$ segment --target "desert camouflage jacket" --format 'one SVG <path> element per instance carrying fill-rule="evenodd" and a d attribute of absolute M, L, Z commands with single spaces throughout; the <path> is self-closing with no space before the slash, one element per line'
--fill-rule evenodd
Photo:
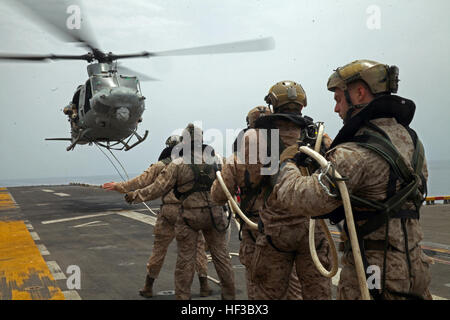
<path fill-rule="evenodd" d="M 319 216 L 330 212 L 342 205 L 341 201 L 328 195 L 318 180 L 319 171 L 310 176 L 302 176 L 298 168 L 292 163 L 288 163 L 281 171 L 276 184 L 267 202 L 267 208 L 260 214 L 265 226 L 272 226 L 292 224 L 306 216 Z M 348 178 L 346 185 L 350 193 L 363 198 L 383 201 L 386 197 L 389 172 L 389 164 L 378 155 L 368 149 L 351 142 L 343 143 L 328 151 L 326 157 L 341 175 Z M 414 146 L 411 138 L 405 127 L 401 125 L 393 118 L 378 118 L 370 121 L 386 132 L 394 145 L 406 161 L 409 167 L 414 150 Z M 391 219 L 389 227 L 389 241 L 391 245 L 401 251 L 405 249 L 401 223 L 399 219 Z M 407 219 L 406 225 L 407 229 L 409 248 L 414 248 L 423 237 L 418 219 Z M 365 237 L 365 239 L 378 240 L 385 240 L 385 230 L 383 226 Z M 363 131 L 372 131 L 367 127 L 361 127 L 355 135 L 361 135 Z M 423 174 L 426 180 L 428 175 L 426 162 L 424 162 Z M 409 209 L 414 209 L 413 203 L 407 203 Z M 283 207 L 286 211 L 279 211 Z M 357 223 L 363 224 L 364 220 Z"/>
<path fill-rule="evenodd" d="M 124 182 L 117 183 L 116 187 L 119 192 L 123 193 L 127 193 L 133 191 L 137 194 L 140 194 L 145 188 L 153 183 L 166 166 L 166 165 L 163 161 L 159 161 L 156 163 L 151 165 L 140 175 L 134 178 Z M 162 200 L 163 204 L 175 204 L 179 203 L 178 199 L 174 196 L 173 191 L 170 191 L 166 194 L 164 194 Z"/>
<path fill-rule="evenodd" d="M 152 184 L 149 185 L 142 189 L 137 190 L 131 193 L 133 199 L 133 203 L 137 203 L 156 199 L 162 196 L 177 187 L 180 192 L 186 192 L 194 187 L 194 173 L 189 164 L 184 163 L 183 157 L 174 160 L 165 167 Z M 214 205 L 209 192 L 194 192 L 181 202 L 184 208 L 200 208 Z M 221 162 L 220 158 L 216 156 L 216 161 Z M 194 163 L 202 161 L 198 159 Z"/>
<path fill-rule="evenodd" d="M 258 156 L 261 148 L 267 146 L 267 140 L 265 136 L 259 134 L 259 129 L 248 129 L 245 133 L 241 147 L 239 150 L 228 158 L 223 166 L 221 173 L 224 181 L 229 191 L 233 195 L 238 186 L 241 190 L 245 190 L 249 181 L 252 187 L 257 187 L 263 178 L 261 171 L 263 165 Z M 276 121 L 275 125 L 279 130 L 279 136 L 281 140 L 286 147 L 296 143 L 300 136 L 301 130 L 297 125 L 287 121 Z M 253 215 L 258 214 L 263 207 L 264 203 L 264 193 L 260 192 L 257 197 L 251 200 L 246 212 L 251 212 Z M 217 179 L 213 184 L 211 191 L 213 200 L 219 203 L 224 203 L 228 200 Z M 244 193 L 242 199 L 246 198 Z M 274 164 L 278 167 L 278 163 Z M 246 178 L 248 180 L 246 185 Z"/>

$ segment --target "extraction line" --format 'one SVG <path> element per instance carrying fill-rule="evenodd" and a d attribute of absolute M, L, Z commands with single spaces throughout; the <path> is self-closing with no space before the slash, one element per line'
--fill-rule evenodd
<path fill-rule="evenodd" d="M 320 219 L 319 222 L 320 226 L 325 234 L 330 246 L 331 258 L 331 266 L 332 266 L 330 271 L 326 270 L 322 264 L 318 256 L 315 245 L 315 220 L 310 218 L 309 229 L 309 244 L 311 256 L 314 263 L 318 270 L 324 277 L 331 278 L 335 276 L 338 271 L 338 256 L 334 241 L 327 225 L 326 224 L 324 219 Z M 322 143 L 324 132 L 324 127 L 322 123 L 319 123 L 318 126 L 316 142 L 313 150 L 319 154 Z M 309 169 L 305 169 L 309 176 L 310 174 Z"/>
<path fill-rule="evenodd" d="M 337 180 L 336 182 L 341 196 L 344 208 L 348 231 L 350 239 L 353 255 L 357 277 L 361 293 L 362 300 L 371 300 L 366 279 L 366 276 L 358 240 L 351 204 L 349 193 L 345 183 L 342 179 L 342 176 L 336 171 L 334 171 L 334 176 Z M 329 166 L 329 162 L 320 154 L 310 148 L 302 145 L 298 150 L 305 153 L 317 161 L 324 171 L 325 173 L 328 172 Z"/>
<path fill-rule="evenodd" d="M 105 156 L 110 162 L 113 166 L 123 181 L 126 181 L 113 162 L 103 150 L 101 150 L 101 149 L 95 141 L 94 143 Z M 118 159 L 113 153 L 110 149 L 108 149 L 114 158 L 119 164 L 123 170 L 125 174 L 129 181 L 129 177 L 127 173 L 127 172 L 121 163 Z M 153 215 L 157 216 L 158 214 L 153 211 L 145 202 L 142 202 L 142 203 Z"/>

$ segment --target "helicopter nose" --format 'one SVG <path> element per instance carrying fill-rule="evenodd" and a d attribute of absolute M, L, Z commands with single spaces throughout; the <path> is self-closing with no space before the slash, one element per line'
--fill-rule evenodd
<path fill-rule="evenodd" d="M 125 122 L 129 120 L 130 116 L 130 111 L 128 108 L 124 107 L 121 107 L 116 110 L 116 118 L 121 121 Z"/>

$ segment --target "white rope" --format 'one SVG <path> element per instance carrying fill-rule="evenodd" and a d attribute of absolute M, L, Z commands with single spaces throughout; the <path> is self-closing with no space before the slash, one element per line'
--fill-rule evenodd
<path fill-rule="evenodd" d="M 313 261 L 315 265 L 318 270 L 324 277 L 331 278 L 335 276 L 338 270 L 338 256 L 334 241 L 330 232 L 324 220 L 322 219 L 319 220 L 320 226 L 324 232 L 329 243 L 331 248 L 332 262 L 332 267 L 330 271 L 326 270 L 319 259 L 315 245 L 315 220 L 310 218 L 309 231 L 309 243 L 310 253 Z M 324 131 L 324 127 L 322 123 L 319 123 L 319 129 L 318 127 L 317 137 L 314 149 L 317 152 L 319 152 L 321 147 Z"/>
<path fill-rule="evenodd" d="M 360 287 L 361 295 L 363 300 L 370 300 L 370 296 L 366 280 L 365 270 L 363 264 L 359 245 L 354 222 L 351 204 L 348 190 L 344 181 L 340 180 L 342 177 L 336 170 L 334 173 L 342 200 L 345 212 L 346 220 L 350 238 L 357 276 L 358 282 Z M 327 167 L 328 161 L 321 155 L 310 148 L 303 146 L 298 150 L 305 153 L 317 161 L 322 168 Z"/>
<path fill-rule="evenodd" d="M 249 226 L 251 229 L 258 230 L 258 225 L 250 220 L 241 210 L 239 206 L 233 198 L 225 184 L 220 171 L 216 172 L 217 179 L 223 190 L 228 200 L 231 205 L 232 210 L 238 214 Z"/>
<path fill-rule="evenodd" d="M 102 151 L 100 147 L 95 141 L 94 143 L 105 156 L 110 162 L 113 166 L 123 181 L 126 181 L 119 171 L 118 169 L 113 162 L 103 150 Z M 111 154 L 121 167 L 123 170 L 125 174 L 129 181 L 129 177 L 127 173 L 127 172 L 121 163 L 118 159 L 113 153 L 110 149 L 108 149 Z M 149 212 L 156 216 L 159 215 L 153 211 L 145 202 L 142 202 L 143 205 L 147 208 Z"/>

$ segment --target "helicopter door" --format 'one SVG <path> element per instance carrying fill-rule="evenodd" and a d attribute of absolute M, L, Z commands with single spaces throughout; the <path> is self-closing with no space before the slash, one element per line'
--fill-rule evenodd
<path fill-rule="evenodd" d="M 72 103 L 78 108 L 79 102 L 80 90 L 82 86 L 81 84 L 77 89 L 72 99 Z"/>
<path fill-rule="evenodd" d="M 87 80 L 85 86 L 85 90 L 84 107 L 84 112 L 87 113 L 91 108 L 90 104 L 90 100 L 92 97 L 92 93 L 91 84 L 90 80 Z"/>
<path fill-rule="evenodd" d="M 85 97 L 86 91 L 86 87 L 83 85 L 81 88 L 79 96 L 79 102 L 78 107 L 81 120 L 82 119 L 83 119 L 85 114 L 84 107 Z"/>

